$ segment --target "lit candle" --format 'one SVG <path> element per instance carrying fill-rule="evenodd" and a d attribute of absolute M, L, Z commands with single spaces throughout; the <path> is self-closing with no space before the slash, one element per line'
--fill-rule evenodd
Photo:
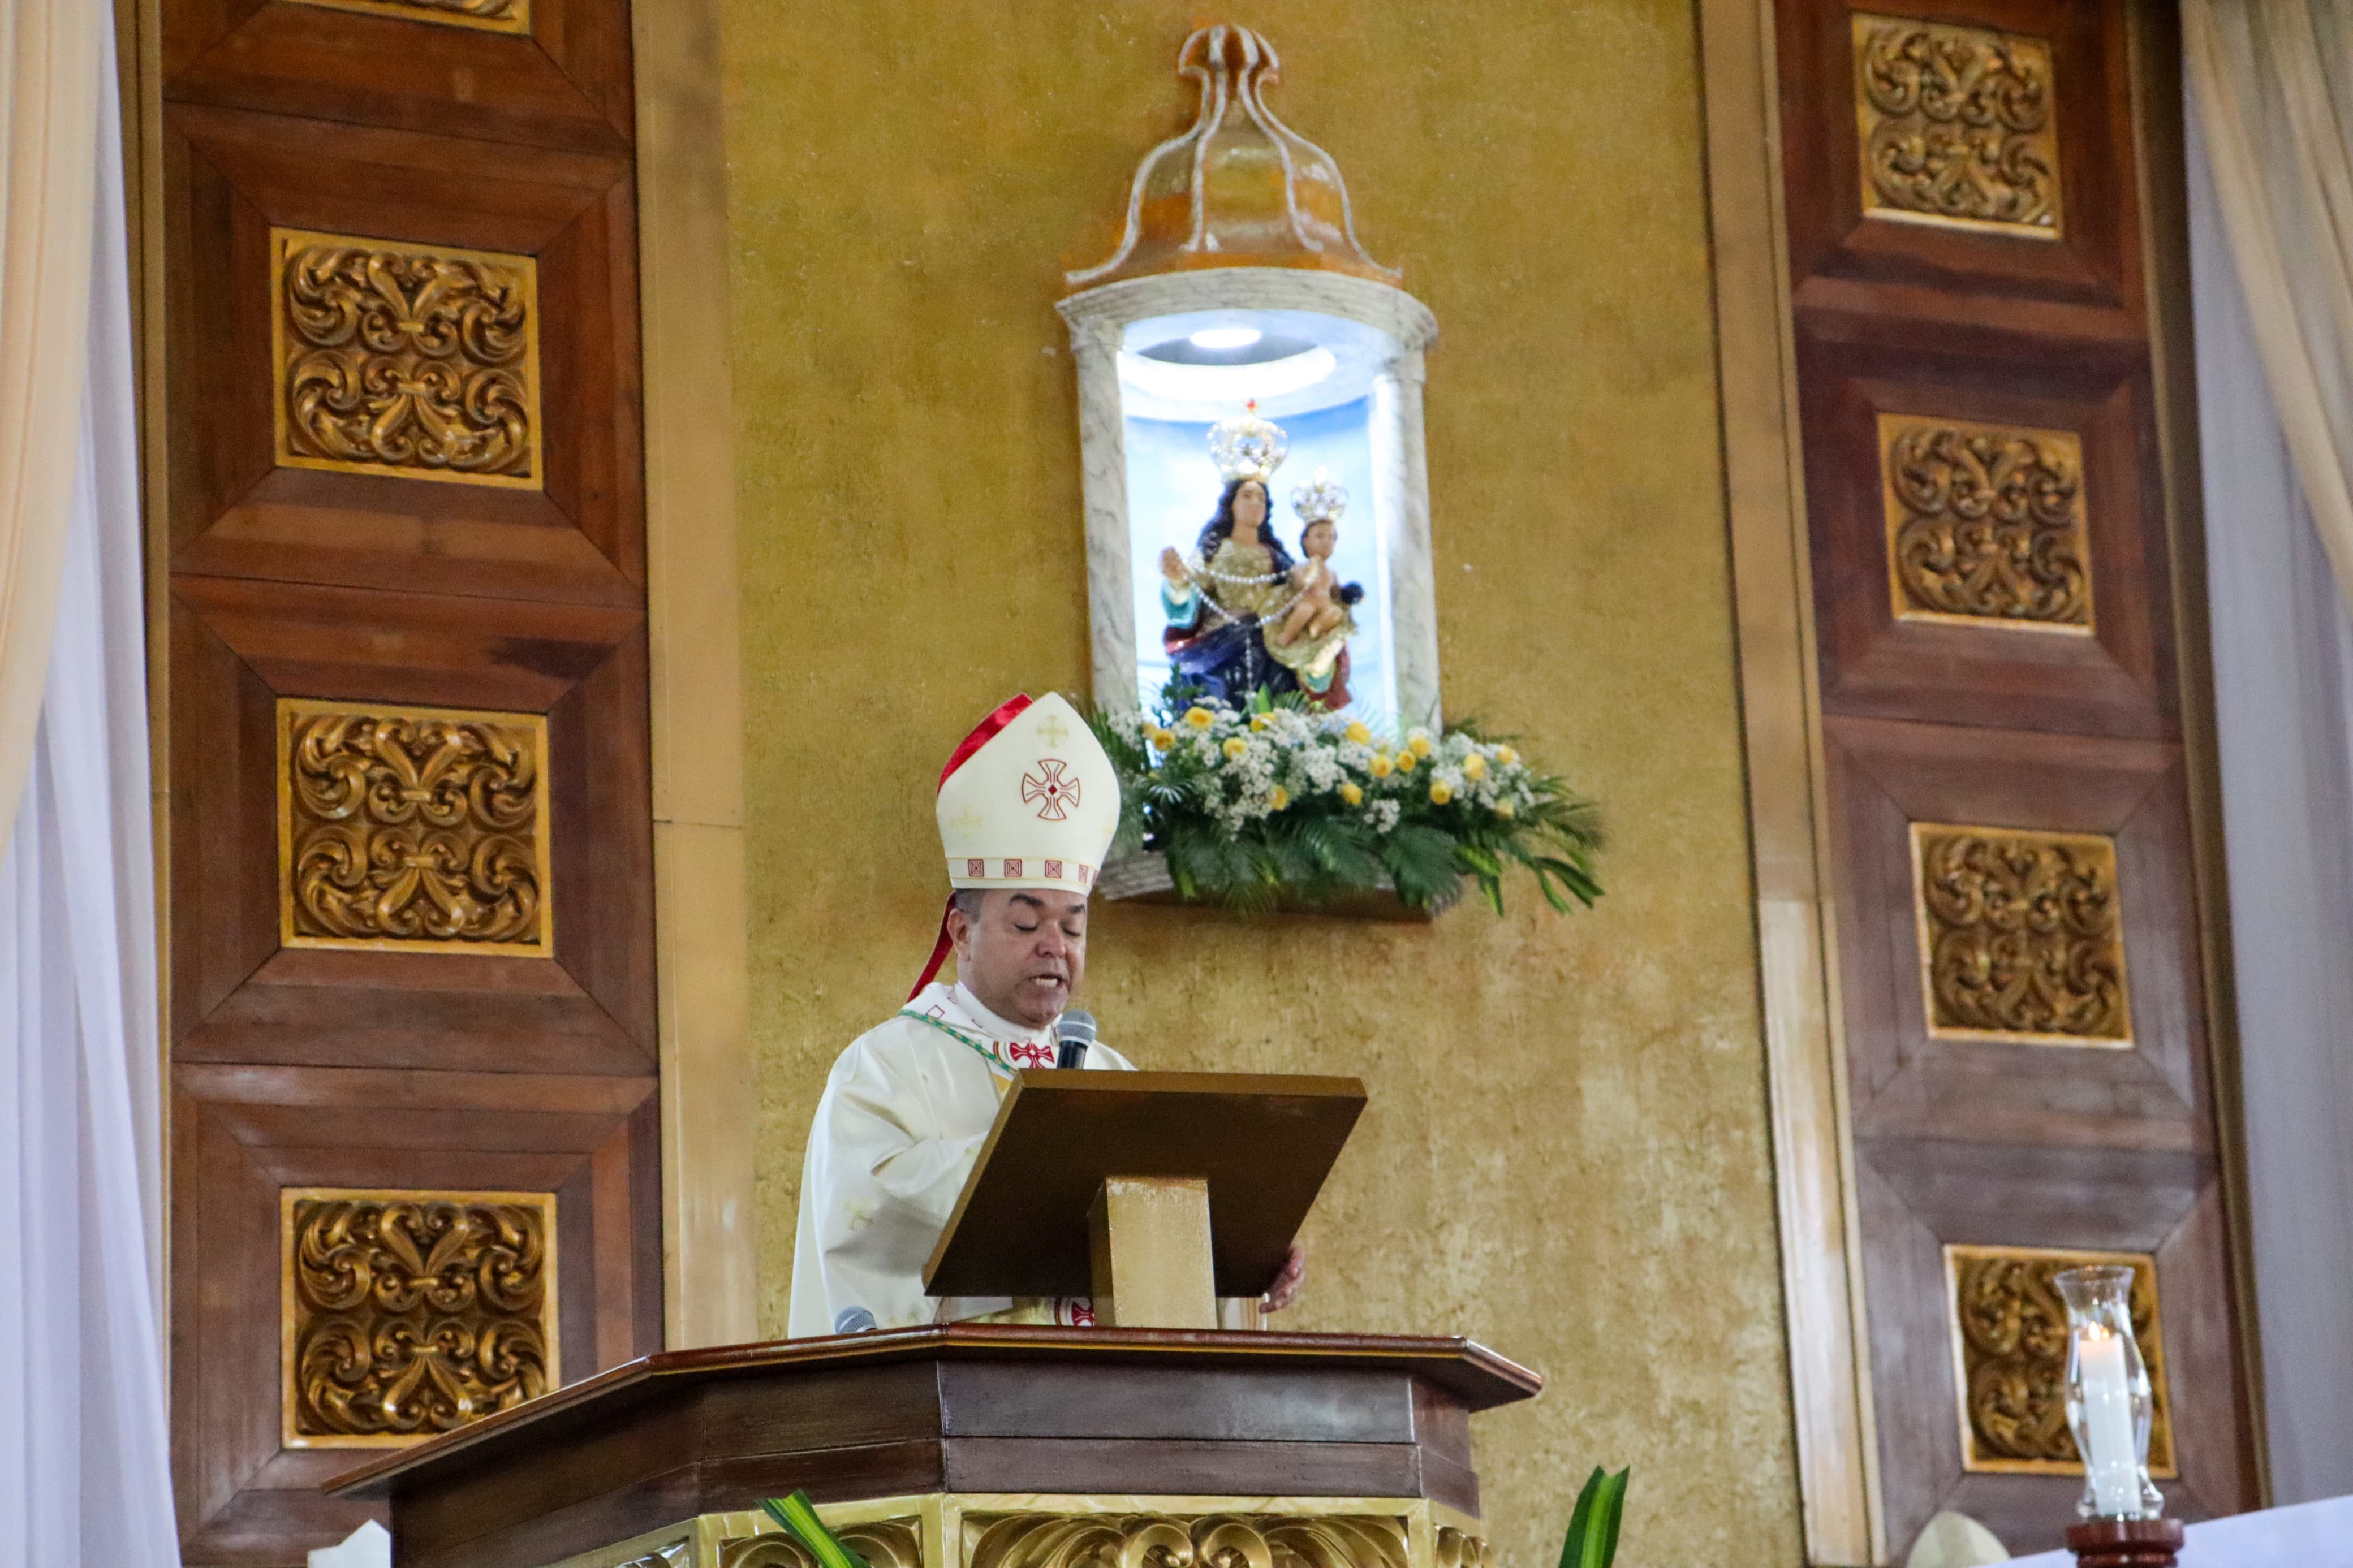
<path fill-rule="evenodd" d="M 2084 1455 L 2097 1514 L 2104 1517 L 2138 1517 L 2143 1508 L 2135 1425 L 2123 1341 L 2098 1322 L 2081 1326 L 2077 1344 L 2083 1406 Z"/>

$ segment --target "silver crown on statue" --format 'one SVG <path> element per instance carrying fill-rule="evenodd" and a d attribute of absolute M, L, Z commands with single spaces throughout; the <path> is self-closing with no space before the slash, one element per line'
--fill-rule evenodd
<path fill-rule="evenodd" d="M 1310 483 L 1294 489 L 1291 498 L 1293 508 L 1303 525 L 1310 526 L 1319 522 L 1336 523 L 1348 504 L 1348 492 L 1332 480 L 1327 468 L 1318 466 Z"/>
<path fill-rule="evenodd" d="M 1256 416 L 1256 402 L 1251 400 L 1243 415 L 1222 420 L 1209 427 L 1208 450 L 1222 479 L 1229 484 L 1250 479 L 1264 484 L 1288 456 L 1288 437 L 1281 427 Z"/>

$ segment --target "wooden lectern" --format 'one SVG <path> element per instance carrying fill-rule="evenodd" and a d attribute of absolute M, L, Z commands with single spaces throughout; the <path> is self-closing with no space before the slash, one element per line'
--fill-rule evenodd
<path fill-rule="evenodd" d="M 1489 1568 L 1468 1431 L 1472 1413 L 1534 1396 L 1542 1379 L 1467 1340 L 1134 1327 L 1135 1316 L 1198 1315 L 1211 1290 L 1252 1294 L 1271 1281 L 1364 1100 L 1353 1079 L 1034 1072 L 1010 1092 L 926 1277 L 943 1294 L 1104 1294 L 1123 1326 L 1081 1329 L 970 1322 L 653 1355 L 382 1458 L 329 1484 L 337 1495 L 387 1500 L 398 1568 L 818 1568 L 808 1553 L 758 1510 L 758 1500 L 806 1488 L 828 1524 L 873 1568 Z"/>
<path fill-rule="evenodd" d="M 1021 1073 L 1005 1099 L 924 1274 L 927 1292 L 939 1297 L 1092 1296 L 1099 1322 L 1114 1327 L 1217 1328 L 1217 1296 L 1257 1298 L 1271 1284 L 1366 1100 L 1356 1079 L 1292 1076 L 1035 1070 Z"/>

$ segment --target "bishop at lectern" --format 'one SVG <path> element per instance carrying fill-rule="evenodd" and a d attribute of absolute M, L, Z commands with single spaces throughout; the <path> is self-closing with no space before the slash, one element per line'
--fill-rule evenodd
<path fill-rule="evenodd" d="M 934 805 L 952 893 L 930 963 L 901 1012 L 851 1043 L 834 1066 L 814 1117 L 800 1193 L 788 1332 L 796 1338 L 976 1318 L 1076 1326 L 1094 1321 L 1087 1299 L 931 1298 L 922 1277 L 1017 1069 L 1056 1066 L 1060 1022 L 1083 978 L 1088 899 L 1119 823 L 1120 795 L 1116 772 L 1081 715 L 1059 694 L 1034 701 L 1022 695 L 998 708 L 958 745 L 943 771 Z M 1075 1066 L 1128 1071 L 1133 1064 L 1106 1046 L 1092 1044 Z M 1269 1310 L 1289 1303 L 1302 1272 L 1297 1254 L 1267 1297 Z M 955 984 L 934 979 L 951 948 L 958 960 Z"/>

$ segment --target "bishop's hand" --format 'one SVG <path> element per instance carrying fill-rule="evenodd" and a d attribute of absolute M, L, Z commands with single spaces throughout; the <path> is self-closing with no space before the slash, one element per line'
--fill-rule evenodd
<path fill-rule="evenodd" d="M 1281 1310 L 1294 1303 L 1299 1294 L 1303 1281 L 1305 1260 L 1303 1248 L 1295 1242 L 1292 1245 L 1285 1265 L 1261 1301 L 1261 1311 L 1270 1313 Z"/>

